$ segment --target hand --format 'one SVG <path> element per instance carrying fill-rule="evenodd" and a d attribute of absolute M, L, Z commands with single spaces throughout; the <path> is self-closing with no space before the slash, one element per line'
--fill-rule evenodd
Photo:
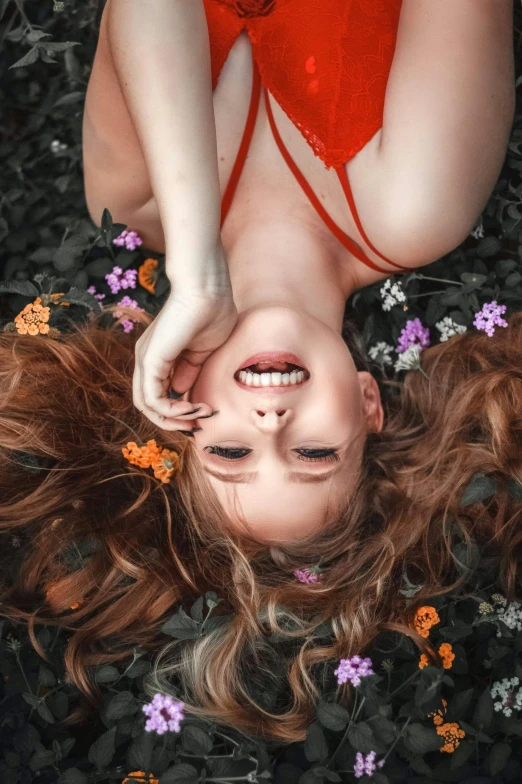
<path fill-rule="evenodd" d="M 195 287 L 173 281 L 172 292 L 159 314 L 137 341 L 135 352 L 135 369 L 133 379 L 133 404 L 155 424 L 165 430 L 187 430 L 187 420 L 208 416 L 212 413 L 212 408 L 207 403 L 198 403 L 199 412 L 193 413 L 194 406 L 186 400 L 180 400 L 193 386 L 206 359 L 228 339 L 237 321 L 238 314 L 233 299 L 229 274 L 223 249 L 221 245 L 206 268 L 208 272 L 205 282 Z M 174 390 L 178 399 L 169 399 L 169 390 Z"/>

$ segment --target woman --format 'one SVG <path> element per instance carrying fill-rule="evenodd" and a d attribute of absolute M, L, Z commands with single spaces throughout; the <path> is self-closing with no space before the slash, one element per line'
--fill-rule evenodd
<path fill-rule="evenodd" d="M 512 3 L 493 0 L 360 2 L 281 0 L 158 2 L 144 10 L 141 2 L 108 1 L 101 20 L 100 37 L 85 105 L 84 158 L 86 196 L 91 215 L 98 223 L 104 208 L 142 234 L 146 246 L 165 253 L 172 293 L 160 316 L 137 343 L 134 394 L 136 407 L 164 430 L 185 430 L 195 418 L 195 444 L 212 486 L 231 517 L 264 538 L 289 537 L 323 523 L 357 477 L 365 436 L 383 425 L 378 389 L 369 373 L 357 372 L 340 335 L 345 302 L 354 290 L 390 275 L 432 262 L 463 242 L 481 212 L 500 173 L 513 117 Z M 268 386 L 259 389 L 257 375 L 239 377 L 239 370 L 256 362 Z M 304 372 L 302 385 L 284 384 L 295 364 Z M 195 400 L 173 401 L 168 395 L 171 387 Z"/>
<path fill-rule="evenodd" d="M 167 137 L 148 144 L 142 136 L 162 224 L 173 288 L 172 299 L 139 338 L 90 324 L 59 340 L 0 334 L 0 527 L 16 537 L 17 548 L 4 547 L 2 613 L 13 618 L 65 626 L 72 631 L 66 662 L 70 677 L 90 697 L 97 695 L 89 665 L 122 660 L 136 644 L 155 651 L 164 641 L 159 629 L 174 606 L 215 589 L 232 618 L 203 637 L 178 646 L 161 664 L 189 709 L 251 732 L 288 741 L 301 740 L 315 712 L 317 667 L 365 650 L 382 628 L 404 632 L 427 654 L 426 641 L 411 625 L 414 610 L 432 596 L 452 590 L 459 581 L 450 552 L 458 534 L 486 543 L 500 568 L 501 588 L 509 600 L 516 596 L 520 538 L 520 503 L 509 494 L 509 479 L 521 481 L 522 319 L 518 314 L 492 338 L 478 332 L 462 335 L 423 352 L 423 374 L 413 372 L 383 404 L 351 330 L 345 333 L 347 348 L 340 343 L 343 300 L 357 286 L 369 282 L 345 254 L 341 273 L 334 261 L 341 252 L 286 180 L 272 180 L 275 210 L 266 199 L 252 205 L 221 245 L 200 238 L 212 221 L 209 178 L 165 176 L 173 199 L 160 183 L 169 170 Z M 445 125 L 437 142 L 433 117 L 424 129 L 423 145 L 431 141 L 434 166 L 428 186 L 427 160 L 415 142 L 428 108 L 404 126 L 389 106 L 397 156 L 410 129 L 408 181 L 439 198 L 421 199 L 424 236 L 417 241 L 403 229 L 380 239 L 404 266 L 422 263 L 425 238 L 428 261 L 460 241 L 479 212 L 503 156 L 511 103 L 510 60 L 506 55 L 509 21 L 496 3 L 429 4 L 416 0 L 403 4 L 401 16 L 419 35 L 439 31 L 432 45 L 433 84 L 445 78 L 440 50 L 450 59 L 447 77 L 454 84 L 456 58 L 466 75 L 466 114 L 457 98 L 446 121 L 468 129 L 464 149 L 455 134 L 445 146 Z M 200 436 L 231 425 L 233 401 L 243 419 L 232 423 L 269 440 L 269 458 L 275 462 L 272 439 L 300 416 L 298 437 L 336 438 L 339 430 L 352 446 L 353 468 L 346 464 L 346 475 L 355 478 L 308 514 L 322 484 L 314 482 L 314 496 L 279 496 L 284 516 L 264 497 L 266 514 L 256 520 L 253 498 L 239 498 L 248 511 L 251 531 L 239 532 L 226 500 L 201 466 Z M 208 414 L 216 396 L 221 413 L 198 421 L 202 428 L 191 441 L 179 434 L 181 404 L 154 400 L 159 413 L 133 406 L 130 374 L 137 345 L 137 355 L 174 355 L 187 346 L 207 361 L 199 375 L 180 363 L 181 390 L 195 382 L 191 398 L 206 401 L 198 413 Z M 283 409 L 284 393 L 261 397 L 239 386 L 243 404 L 222 369 L 233 373 L 257 351 L 291 350 L 314 377 L 318 400 L 306 397 L 306 383 L 295 393 L 304 396 Z M 102 189 L 120 188 L 128 147 L 136 143 L 128 125 L 119 151 L 106 135 L 86 137 L 86 184 L 93 217 L 100 212 L 95 205 L 94 147 L 98 148 Z M 183 469 L 174 483 L 163 485 L 147 470 L 127 465 L 121 451 L 132 437 L 144 444 L 150 439 L 183 453 Z M 156 113 L 171 110 L 161 99 L 162 79 L 147 75 L 151 101 L 135 100 L 136 124 L 157 134 L 176 133 L 176 111 L 165 125 Z M 201 5 L 170 2 L 150 4 L 140 23 L 144 50 L 132 50 L 143 72 L 155 61 L 146 36 L 167 31 L 166 23 L 147 29 L 153 15 L 191 9 L 193 23 L 201 20 Z M 477 471 L 495 476 L 498 488 L 495 504 L 460 507 L 462 494 Z M 191 332 L 200 309 L 209 323 L 227 293 L 226 253 L 238 316 L 235 322 L 230 295 L 222 313 L 223 332 Z M 146 235 L 136 202 L 119 210 L 117 189 L 110 198 L 100 193 L 99 204 Z M 397 102 L 404 75 L 429 62 L 429 46 L 410 52 L 406 27 L 400 55 L 418 62 L 394 84 Z M 113 30 L 124 39 L 139 20 L 128 1 Z M 196 23 L 178 66 L 196 66 L 199 54 Z M 292 572 L 319 563 L 323 572 L 316 584 L 300 584 Z M 475 136 L 487 126 L 491 102 L 497 106 L 488 129 L 496 140 L 496 158 Z M 276 632 L 288 638 L 284 656 L 275 662 L 265 635 Z M 399 590 L 404 567 L 419 590 L 409 607 Z M 168 28 L 169 52 L 180 53 L 188 26 Z M 467 114 L 480 90 L 471 87 L 478 72 L 489 102 Z M 191 108 L 202 112 L 192 129 L 194 146 L 208 116 L 202 102 Z M 119 76 L 123 88 L 140 85 L 141 72 Z M 121 188 L 129 194 L 138 181 L 138 169 L 132 168 Z M 251 694 L 253 681 L 260 680 L 267 700 L 260 705 Z M 260 300 L 253 298 L 249 262 L 255 267 Z M 355 183 L 357 167 L 369 146 L 348 164 Z M 255 345 L 260 327 L 269 330 L 270 343 Z M 388 229 L 392 224 L 392 189 L 386 192 Z M 108 115 L 116 104 L 107 71 Z M 143 394 L 140 369 L 134 378 L 135 400 Z M 417 98 L 429 103 L 424 74 Z M 318 444 L 294 442 L 304 456 Z M 327 525 L 320 525 L 325 502 L 331 502 Z M 389 163 L 388 187 L 400 185 Z M 201 148 L 187 167 L 192 174 L 202 155 Z M 331 622 L 332 636 L 325 642 L 324 621 Z M 357 186 L 371 184 L 370 167 Z M 339 702 L 347 702 L 351 692 L 340 689 Z M 448 227 L 448 237 L 439 239 L 440 224 Z M 187 341 L 180 349 L 174 326 Z M 149 363 L 162 376 L 164 367 L 154 360 Z M 123 7 L 109 0 L 108 13 Z M 419 24 L 430 11 L 430 26 Z M 358 5 L 370 14 L 374 4 Z M 370 433 L 357 433 L 361 421 Z M 181 168 L 186 158 L 169 162 Z M 217 375 L 222 389 L 211 386 Z M 450 99 L 446 89 L 437 100 Z"/>

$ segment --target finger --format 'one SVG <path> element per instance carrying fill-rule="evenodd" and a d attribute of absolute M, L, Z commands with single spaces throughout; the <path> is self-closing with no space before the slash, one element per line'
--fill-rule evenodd
<path fill-rule="evenodd" d="M 205 352 L 205 356 L 201 360 L 196 362 L 188 358 L 182 354 L 179 359 L 174 369 L 171 381 L 171 385 L 176 392 L 190 390 L 194 385 L 200 373 L 203 364 L 209 356 L 211 352 Z"/>

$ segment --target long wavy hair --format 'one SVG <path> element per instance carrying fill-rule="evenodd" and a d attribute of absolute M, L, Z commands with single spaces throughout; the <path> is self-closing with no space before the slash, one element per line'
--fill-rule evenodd
<path fill-rule="evenodd" d="M 453 591 L 464 580 L 450 553 L 456 536 L 483 546 L 498 569 L 501 589 L 510 601 L 519 595 L 522 508 L 508 491 L 511 477 L 522 483 L 522 314 L 516 314 L 492 337 L 472 331 L 422 352 L 423 373 L 411 371 L 403 383 L 384 381 L 385 427 L 367 438 L 359 481 L 338 518 L 307 539 L 274 548 L 234 532 L 200 466 L 193 443 L 179 434 L 159 430 L 132 405 L 134 342 L 152 317 L 142 313 L 142 322 L 129 335 L 94 320 L 56 338 L 0 333 L 0 528 L 4 545 L 0 550 L 0 612 L 14 621 L 27 623 L 38 651 L 35 623 L 65 627 L 70 633 L 65 659 L 68 676 L 94 705 L 98 697 L 92 666 L 126 659 L 135 645 L 159 655 L 145 688 L 175 694 L 191 713 L 284 743 L 302 740 L 315 714 L 319 678 L 332 671 L 332 661 L 366 651 L 381 631 L 401 632 L 440 665 L 438 655 L 414 628 L 414 611 L 430 598 Z M 199 639 L 174 642 L 160 631 L 172 611 L 211 590 L 217 593 L 231 619 Z M 183 472 L 169 484 L 162 484 L 150 472 L 127 464 L 121 453 L 128 441 L 152 439 L 183 454 Z M 496 478 L 499 491 L 487 502 L 460 506 L 463 491 L 477 471 Z M 325 570 L 316 584 L 301 584 L 292 573 L 319 561 Z M 412 602 L 400 594 L 405 566 L 409 578 L 421 587 Z M 352 329 L 344 334 L 360 370 L 365 362 Z M 351 686 L 347 684 L 336 689 L 340 704 L 351 702 Z M 286 641 L 275 657 L 270 635 Z M 329 639 L 324 638 L 324 623 L 331 624 Z M 16 536 L 17 548 L 5 546 Z"/>

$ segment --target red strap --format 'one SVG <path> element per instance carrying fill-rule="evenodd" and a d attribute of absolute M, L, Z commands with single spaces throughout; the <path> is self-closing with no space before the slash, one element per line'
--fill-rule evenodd
<path fill-rule="evenodd" d="M 381 258 L 398 269 L 407 271 L 411 271 L 411 268 L 402 266 L 392 261 L 378 251 L 370 241 L 365 232 L 359 217 L 349 180 L 345 167 L 343 165 L 336 168 L 336 171 L 341 183 L 358 230 L 370 249 Z"/>
<path fill-rule="evenodd" d="M 390 270 L 385 270 L 366 257 L 366 256 L 358 244 L 337 226 L 322 205 L 316 196 L 313 190 L 298 167 L 293 160 L 283 143 L 277 129 L 271 108 L 266 87 L 264 87 L 265 101 L 269 120 L 275 140 L 286 162 L 309 199 L 321 217 L 332 232 L 339 240 L 354 256 L 373 269 L 380 272 L 390 275 Z"/>
<path fill-rule="evenodd" d="M 249 110 L 242 139 L 229 181 L 222 199 L 221 210 L 221 228 L 225 220 L 233 199 L 244 165 L 255 127 L 259 107 L 261 88 L 261 78 L 255 61 L 253 59 L 253 77 L 252 90 Z"/>

